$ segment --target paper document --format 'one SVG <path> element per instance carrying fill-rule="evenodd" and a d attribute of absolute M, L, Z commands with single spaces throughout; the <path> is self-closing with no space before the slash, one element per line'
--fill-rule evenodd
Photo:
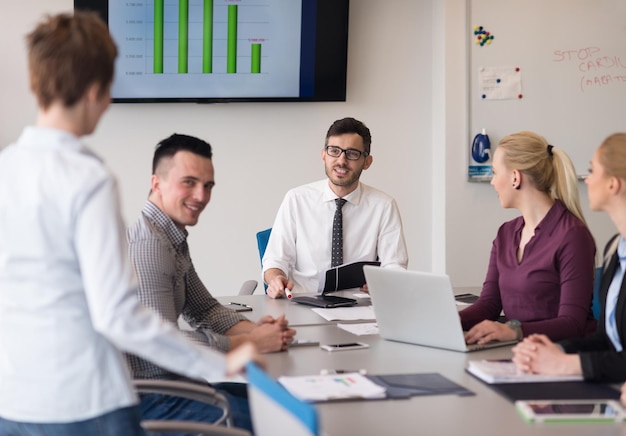
<path fill-rule="evenodd" d="M 278 378 L 278 381 L 289 391 L 295 396 L 305 401 L 323 401 L 349 399 L 351 398 L 360 399 L 366 399 L 385 398 L 385 388 L 374 383 L 364 376 L 356 372 L 354 373 L 338 374 L 303 376 L 286 376 Z"/>
<path fill-rule="evenodd" d="M 375 335 L 379 334 L 379 328 L 377 323 L 368 323 L 348 324 L 344 324 L 338 323 L 337 326 L 342 329 L 351 333 L 358 336 L 369 335 Z"/>
<path fill-rule="evenodd" d="M 337 321 L 358 320 L 370 320 L 375 319 L 375 314 L 372 306 L 356 306 L 352 307 L 346 307 L 326 309 L 324 308 L 312 308 L 313 311 L 328 321 L 339 320 Z"/>
<path fill-rule="evenodd" d="M 478 361 L 469 361 L 467 371 L 471 374 L 490 384 L 499 383 L 529 383 L 544 382 L 567 381 L 583 381 L 583 376 L 555 376 L 525 373 L 518 370 L 514 362 L 507 360 L 482 360 Z"/>
<path fill-rule="evenodd" d="M 371 298 L 369 294 L 364 292 L 359 292 L 352 294 L 353 295 L 351 296 L 357 299 L 369 299 Z"/>
<path fill-rule="evenodd" d="M 483 100 L 520 99 L 522 94 L 521 83 L 521 72 L 519 68 L 511 66 L 500 66 L 496 67 L 480 67 L 478 76 L 479 80 L 479 92 Z"/>

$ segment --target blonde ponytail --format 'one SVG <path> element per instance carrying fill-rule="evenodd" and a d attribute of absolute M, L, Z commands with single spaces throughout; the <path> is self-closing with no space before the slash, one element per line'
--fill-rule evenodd
<path fill-rule="evenodd" d="M 553 156 L 553 164 L 555 172 L 555 178 L 551 194 L 553 198 L 557 198 L 562 201 L 568 210 L 587 225 L 580 204 L 578 182 L 574 166 L 570 158 L 562 149 L 554 147 L 552 150 Z"/>

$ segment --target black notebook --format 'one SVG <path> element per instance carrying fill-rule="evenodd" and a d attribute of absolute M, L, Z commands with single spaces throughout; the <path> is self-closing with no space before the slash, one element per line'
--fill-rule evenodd
<path fill-rule="evenodd" d="M 367 265 L 380 266 L 381 263 L 377 261 L 360 261 L 356 262 L 345 264 L 327 270 L 325 276 L 325 281 L 323 289 L 323 294 L 333 292 L 349 289 L 362 287 L 366 282 L 365 276 L 363 270 L 363 266 Z"/>
<path fill-rule="evenodd" d="M 333 296 L 321 294 L 322 295 L 308 296 L 301 296 L 293 297 L 292 300 L 297 303 L 324 308 L 347 307 L 356 305 L 358 300 L 349 298 Z"/>
<path fill-rule="evenodd" d="M 345 307 L 353 306 L 357 304 L 356 299 L 328 295 L 326 294 L 347 289 L 358 288 L 362 286 L 366 283 L 363 271 L 363 265 L 369 265 L 380 266 L 380 262 L 374 261 L 360 261 L 332 268 L 326 271 L 324 287 L 321 295 L 313 295 L 293 296 L 292 301 L 302 304 L 318 307 L 326 308 Z"/>
<path fill-rule="evenodd" d="M 579 381 L 570 381 L 566 382 L 523 383 L 501 384 L 493 384 L 488 386 L 511 401 L 526 400 L 581 400 L 604 399 L 619 399 L 620 395 L 620 391 L 608 384 Z"/>
<path fill-rule="evenodd" d="M 475 395 L 473 392 L 451 381 L 445 377 L 437 373 L 420 373 L 417 374 L 369 375 L 365 376 L 373 382 L 386 388 L 386 392 L 387 398 L 401 399 L 402 398 L 409 398 L 413 396 L 428 395 L 448 395 L 471 396 Z"/>

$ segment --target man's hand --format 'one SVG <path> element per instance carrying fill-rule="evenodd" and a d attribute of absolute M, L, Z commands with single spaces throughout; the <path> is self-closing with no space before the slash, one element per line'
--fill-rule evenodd
<path fill-rule="evenodd" d="M 281 269 L 273 268 L 266 271 L 264 276 L 265 282 L 267 285 L 267 295 L 272 298 L 281 298 L 286 296 L 285 292 L 285 288 L 293 289 L 293 283 L 290 281 L 288 279 Z"/>
<path fill-rule="evenodd" d="M 293 341 L 296 331 L 288 327 L 288 323 L 284 314 L 276 319 L 268 315 L 261 317 L 256 324 L 248 320 L 241 321 L 231 328 L 226 333 L 230 341 L 230 347 L 233 349 L 246 342 L 253 342 L 260 353 L 272 352 L 286 350 L 289 344 Z"/>
<path fill-rule="evenodd" d="M 250 342 L 245 342 L 226 354 L 226 371 L 228 376 L 232 376 L 241 373 L 244 369 L 247 363 L 252 362 L 250 361 L 257 363 L 260 367 L 265 367 L 264 362 L 255 345 Z"/>
<path fill-rule="evenodd" d="M 288 323 L 283 314 L 279 317 L 271 322 L 265 317 L 260 320 L 255 328 L 253 328 L 249 334 L 250 339 L 258 348 L 261 353 L 273 352 L 286 350 L 289 344 L 292 342 L 296 332 L 288 327 Z"/>

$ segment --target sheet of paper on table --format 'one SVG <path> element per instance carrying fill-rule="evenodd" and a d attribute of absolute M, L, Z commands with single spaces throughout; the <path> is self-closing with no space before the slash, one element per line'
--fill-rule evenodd
<path fill-rule="evenodd" d="M 385 398 L 386 389 L 376 384 L 364 376 L 356 372 L 354 373 L 302 376 L 291 376 L 279 377 L 278 380 L 283 386 L 295 396 L 305 401 L 322 401 L 346 399 L 358 399 Z"/>
<path fill-rule="evenodd" d="M 371 335 L 375 335 L 379 334 L 379 328 L 377 323 L 373 322 L 374 323 L 358 323 L 344 324 L 338 323 L 337 326 L 342 329 L 351 333 L 358 336 Z"/>
<path fill-rule="evenodd" d="M 333 320 L 342 321 L 365 320 L 371 320 L 375 319 L 375 314 L 372 306 L 355 306 L 353 307 L 345 307 L 325 309 L 326 308 L 312 308 L 313 311 L 328 321 L 335 321 Z"/>

